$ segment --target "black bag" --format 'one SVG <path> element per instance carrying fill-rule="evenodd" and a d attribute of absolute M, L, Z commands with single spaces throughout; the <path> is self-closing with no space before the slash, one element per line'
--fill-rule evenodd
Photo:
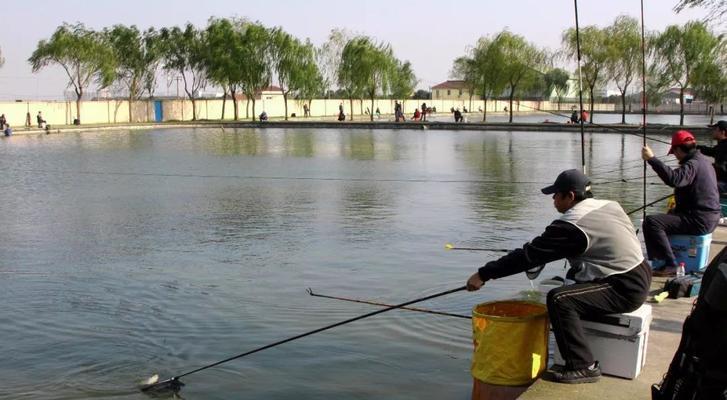
<path fill-rule="evenodd" d="M 727 260 L 727 247 L 712 261 L 705 272 L 697 300 L 693 311 L 685 320 L 679 346 L 661 383 L 652 386 L 652 400 L 727 400 L 727 307 L 723 308 L 727 303 L 727 264 L 721 264 Z"/>

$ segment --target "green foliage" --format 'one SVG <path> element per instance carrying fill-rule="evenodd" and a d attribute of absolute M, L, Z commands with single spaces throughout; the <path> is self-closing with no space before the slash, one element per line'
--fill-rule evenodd
<path fill-rule="evenodd" d="M 420 89 L 416 91 L 412 97 L 412 99 L 431 99 L 432 95 L 431 91 L 423 90 L 424 89 Z"/>
<path fill-rule="evenodd" d="M 396 65 L 393 71 L 393 75 L 391 79 L 391 83 L 390 94 L 393 99 L 406 99 L 411 97 L 418 82 L 409 61 L 401 62 L 396 59 Z"/>
<path fill-rule="evenodd" d="M 622 107 L 622 123 L 625 123 L 626 93 L 630 85 L 637 76 L 642 63 L 641 36 L 639 22 L 634 18 L 622 15 L 617 18 L 612 25 L 606 28 L 606 46 L 607 52 L 606 67 L 607 75 L 616 85 L 621 93 Z"/>
<path fill-rule="evenodd" d="M 296 38 L 279 28 L 275 28 L 270 31 L 271 44 L 270 49 L 270 57 L 272 65 L 272 70 L 277 76 L 278 82 L 283 94 L 285 103 L 285 119 L 288 120 L 287 103 L 289 94 L 299 95 L 303 91 L 307 96 L 319 89 L 323 81 L 317 66 L 315 48 L 310 42 L 302 43 Z"/>
<path fill-rule="evenodd" d="M 590 100 L 590 110 L 593 110 L 594 99 L 594 91 L 608 80 L 605 71 L 609 57 L 607 42 L 607 35 L 606 31 L 595 26 L 589 26 L 580 29 L 577 33 L 575 28 L 569 28 L 563 34 L 562 39 L 562 43 L 566 57 L 572 60 L 578 60 L 577 43 L 578 36 L 580 40 L 580 51 L 581 57 L 580 74 L 580 78 L 588 90 L 588 96 Z M 590 113 L 592 122 L 594 112 Z"/>
<path fill-rule="evenodd" d="M 193 106 L 193 120 L 196 120 L 196 100 L 199 91 L 205 87 L 207 82 L 206 70 L 207 50 L 206 37 L 205 33 L 195 28 L 192 24 L 188 23 L 183 30 L 178 27 L 160 29 L 160 46 L 163 68 L 167 71 L 172 71 L 181 75 L 184 85 L 185 92 L 192 102 Z"/>
<path fill-rule="evenodd" d="M 502 65 L 504 82 L 509 92 L 510 105 L 509 108 L 509 122 L 513 122 L 513 108 L 512 103 L 519 90 L 523 91 L 529 87 L 536 88 L 536 85 L 541 78 L 539 70 L 543 68 L 546 62 L 546 57 L 545 53 L 533 44 L 526 41 L 522 36 L 503 31 L 496 37 L 496 45 L 502 55 Z"/>
<path fill-rule="evenodd" d="M 94 78 L 99 87 L 103 88 L 109 86 L 113 81 L 115 77 L 114 73 L 116 60 L 111 50 L 106 44 L 99 33 L 88 29 L 81 23 L 73 25 L 65 23 L 58 27 L 49 40 L 40 40 L 36 49 L 28 60 L 32 67 L 33 72 L 37 72 L 49 65 L 56 64 L 61 66 L 65 71 L 69 79 L 69 87 L 73 87 L 77 97 L 77 116 L 80 121 L 80 102 L 85 90 Z"/>
<path fill-rule="evenodd" d="M 563 97 L 568 93 L 570 74 L 566 71 L 560 68 L 552 68 L 543 75 L 543 79 L 545 84 L 544 97 L 549 99 L 554 90 L 559 103 L 561 102 Z"/>
<path fill-rule="evenodd" d="M 251 100 L 253 105 L 252 114 L 253 121 L 256 117 L 256 103 L 255 98 L 257 94 L 270 85 L 271 79 L 270 31 L 259 23 L 251 23 L 247 22 L 242 25 L 242 34 L 241 38 L 242 50 L 243 69 L 241 84 L 242 89 L 248 100 Z"/>
<path fill-rule="evenodd" d="M 686 8 L 702 7 L 708 9 L 708 15 L 707 20 L 713 20 L 724 24 L 725 20 L 724 18 L 727 14 L 727 0 L 680 0 L 674 9 L 677 13 L 682 11 Z"/>
<path fill-rule="evenodd" d="M 682 93 L 694 83 L 694 71 L 699 69 L 706 70 L 706 66 L 715 61 L 717 55 L 716 50 L 722 47 L 723 39 L 712 34 L 702 22 L 688 22 L 682 27 L 674 25 L 668 27 L 654 39 L 653 57 L 654 61 L 653 69 L 655 73 L 662 76 L 672 85 L 678 86 Z M 684 99 L 680 95 L 680 125 L 683 125 L 684 113 L 683 107 Z"/>
<path fill-rule="evenodd" d="M 112 51 L 116 60 L 115 67 L 115 81 L 124 86 L 128 93 L 130 103 L 140 98 L 146 89 L 151 97 L 156 84 L 156 74 L 161 57 L 160 46 L 157 31 L 150 29 L 143 33 L 135 26 L 116 25 L 103 31 L 103 37 Z M 129 106 L 129 119 L 131 122 L 133 108 Z"/>

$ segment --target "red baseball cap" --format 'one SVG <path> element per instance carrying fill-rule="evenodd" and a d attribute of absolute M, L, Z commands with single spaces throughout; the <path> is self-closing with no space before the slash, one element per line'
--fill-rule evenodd
<path fill-rule="evenodd" d="M 691 132 L 684 130 L 679 130 L 672 136 L 671 143 L 671 147 L 668 154 L 673 154 L 674 147 L 684 144 L 691 143 L 695 142 L 695 138 Z"/>

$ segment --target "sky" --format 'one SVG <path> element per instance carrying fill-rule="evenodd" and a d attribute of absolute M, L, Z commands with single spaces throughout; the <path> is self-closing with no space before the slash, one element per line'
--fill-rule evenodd
<path fill-rule="evenodd" d="M 0 69 L 0 100 L 33 99 L 62 99 L 67 88 L 67 78 L 60 66 L 52 66 L 33 74 L 27 61 L 40 40 L 49 38 L 58 26 L 65 22 L 81 22 L 93 29 L 102 29 L 116 24 L 135 25 L 141 29 L 180 26 L 190 22 L 202 28 L 210 17 L 244 17 L 262 22 L 265 26 L 279 26 L 301 39 L 308 38 L 317 46 L 325 42 L 331 29 L 340 28 L 368 35 L 391 44 L 397 58 L 411 62 L 419 81 L 418 88 L 426 89 L 448 79 L 453 60 L 463 54 L 479 37 L 494 34 L 506 28 L 540 46 L 555 50 L 559 48 L 562 31 L 575 25 L 574 2 L 570 0 L 478 0 L 439 1 L 429 0 L 397 1 L 367 0 L 363 1 L 285 0 L 129 0 L 119 1 L 97 0 L 5 0 L 0 11 L 2 18 L 0 46 L 5 63 Z M 620 14 L 640 17 L 640 0 L 582 0 L 578 2 L 579 25 L 608 26 Z M 663 30 L 666 26 L 704 18 L 707 12 L 702 9 L 690 9 L 677 14 L 672 10 L 678 0 L 644 0 L 646 31 Z M 175 84 L 168 85 L 166 79 L 160 79 L 157 95 L 175 94 Z"/>

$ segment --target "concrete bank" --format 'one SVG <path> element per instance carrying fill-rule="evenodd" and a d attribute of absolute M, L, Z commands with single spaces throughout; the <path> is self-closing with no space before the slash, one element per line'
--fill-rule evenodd
<path fill-rule="evenodd" d="M 581 127 L 577 124 L 543 123 L 480 123 L 474 122 L 464 123 L 442 122 L 405 122 L 399 123 L 391 121 L 347 121 L 343 122 L 322 120 L 303 120 L 254 122 L 250 121 L 211 121 L 148 123 L 94 124 L 80 125 L 65 125 L 51 126 L 50 134 L 101 130 L 206 128 L 255 128 L 259 129 L 272 128 L 279 129 L 284 128 L 307 129 L 392 129 L 417 130 L 496 131 L 560 132 L 580 132 Z M 586 124 L 583 129 L 588 133 L 622 133 L 639 135 L 643 132 L 639 126 L 615 124 L 603 125 Z M 702 126 L 688 126 L 680 127 L 672 125 L 655 125 L 647 125 L 647 135 L 660 134 L 669 135 L 679 129 L 685 129 L 699 135 L 709 135 L 709 128 Z M 47 134 L 44 129 L 20 127 L 14 130 L 13 135 L 26 135 Z"/>
<path fill-rule="evenodd" d="M 650 329 L 646 363 L 637 379 L 633 380 L 604 376 L 598 383 L 576 385 L 558 384 L 541 379 L 535 382 L 519 399 L 527 400 L 538 399 L 580 399 L 584 400 L 623 399 L 651 399 L 651 384 L 659 383 L 666 372 L 679 343 L 684 320 L 691 310 L 694 298 L 681 298 L 679 299 L 666 299 L 659 304 L 651 302 L 653 319 Z M 710 250 L 710 260 L 722 250 L 727 243 L 727 227 L 721 225 L 713 234 L 713 238 Z M 652 293 L 660 292 L 667 278 L 654 278 L 652 282 Z"/>

